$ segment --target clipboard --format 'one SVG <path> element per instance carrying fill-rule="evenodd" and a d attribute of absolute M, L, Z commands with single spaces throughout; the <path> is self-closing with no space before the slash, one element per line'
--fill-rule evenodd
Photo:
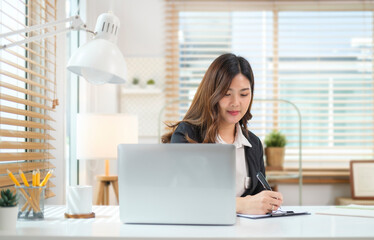
<path fill-rule="evenodd" d="M 241 214 L 237 214 L 238 217 L 248 218 L 252 219 L 256 219 L 272 217 L 278 217 L 293 216 L 304 215 L 308 215 L 312 214 L 306 211 L 286 211 L 278 210 L 276 211 L 272 211 L 274 212 L 263 215 L 253 215 Z"/>

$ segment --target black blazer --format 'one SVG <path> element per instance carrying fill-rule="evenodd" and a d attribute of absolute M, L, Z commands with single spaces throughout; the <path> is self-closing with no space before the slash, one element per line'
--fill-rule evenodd
<path fill-rule="evenodd" d="M 250 187 L 242 195 L 242 197 L 249 195 L 255 195 L 265 189 L 263 187 L 256 177 L 256 174 L 261 171 L 265 176 L 265 169 L 263 157 L 263 149 L 262 144 L 259 138 L 251 132 L 247 130 L 247 134 L 244 134 L 250 143 L 251 143 L 252 147 L 244 146 L 246 163 L 248 167 L 248 177 L 250 177 Z M 186 135 L 193 140 L 201 144 L 203 140 L 201 135 L 199 127 L 190 124 L 185 122 L 181 122 L 176 129 L 171 138 L 171 143 L 189 143 L 186 139 Z"/>

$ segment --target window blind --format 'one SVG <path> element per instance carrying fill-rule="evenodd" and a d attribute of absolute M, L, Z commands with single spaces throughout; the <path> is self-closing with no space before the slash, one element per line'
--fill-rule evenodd
<path fill-rule="evenodd" d="M 32 182 L 32 170 L 40 169 L 42 180 L 50 169 L 56 167 L 48 161 L 55 158 L 48 152 L 53 148 L 51 132 L 55 131 L 52 126 L 55 120 L 49 115 L 59 103 L 56 99 L 56 36 L 30 43 L 1 50 L 0 55 L 0 71 L 1 76 L 0 89 L 0 188 L 5 188 L 15 186 L 7 175 L 5 170 L 9 169 L 22 184 L 22 180 L 18 174 L 19 169 L 23 171 L 28 181 Z M 37 0 L 33 1 L 21 0 L 14 1 L 6 0 L 0 0 L 0 33 L 5 33 L 21 29 L 29 26 L 41 24 L 56 20 L 56 0 Z M 2 39 L 1 45 L 16 41 L 47 32 L 48 30 L 33 31 L 30 35 L 22 34 Z M 48 182 L 45 195 L 46 199 L 55 195 L 50 189 L 55 186 L 52 181 Z"/>
<path fill-rule="evenodd" d="M 266 134 L 276 128 L 287 135 L 288 143 L 286 149 L 286 168 L 298 167 L 299 145 L 297 112 L 288 104 L 275 101 L 262 101 L 258 99 L 283 99 L 293 103 L 301 110 L 302 120 L 302 151 L 304 168 L 349 168 L 348 162 L 353 159 L 371 159 L 374 153 L 373 85 L 373 1 L 367 1 L 209 1 L 171 1 L 166 1 L 166 77 L 167 81 L 166 98 L 170 103 L 174 99 L 184 100 L 180 104 L 168 105 L 165 112 L 165 119 L 173 122 L 182 118 L 190 105 L 184 101 L 191 100 L 209 64 L 220 54 L 231 52 L 244 57 L 251 63 L 255 77 L 255 91 L 252 111 L 253 117 L 248 127 L 263 140 Z"/>

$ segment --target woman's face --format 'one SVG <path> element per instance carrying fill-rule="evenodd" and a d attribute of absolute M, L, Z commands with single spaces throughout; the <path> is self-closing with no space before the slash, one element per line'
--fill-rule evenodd
<path fill-rule="evenodd" d="M 224 126 L 234 125 L 240 121 L 247 111 L 249 107 L 251 99 L 251 92 L 250 81 L 243 75 L 239 73 L 234 77 L 228 90 L 226 94 L 219 102 L 219 115 L 221 119 L 221 127 Z"/>

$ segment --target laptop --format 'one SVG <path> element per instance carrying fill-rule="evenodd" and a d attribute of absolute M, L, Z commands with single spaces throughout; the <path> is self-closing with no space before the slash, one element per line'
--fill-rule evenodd
<path fill-rule="evenodd" d="M 235 171 L 235 158 L 236 154 L 234 145 L 212 144 L 119 144 L 118 149 L 119 200 L 120 216 L 121 222 L 126 223 L 173 224 L 231 225 L 236 222 Z"/>

